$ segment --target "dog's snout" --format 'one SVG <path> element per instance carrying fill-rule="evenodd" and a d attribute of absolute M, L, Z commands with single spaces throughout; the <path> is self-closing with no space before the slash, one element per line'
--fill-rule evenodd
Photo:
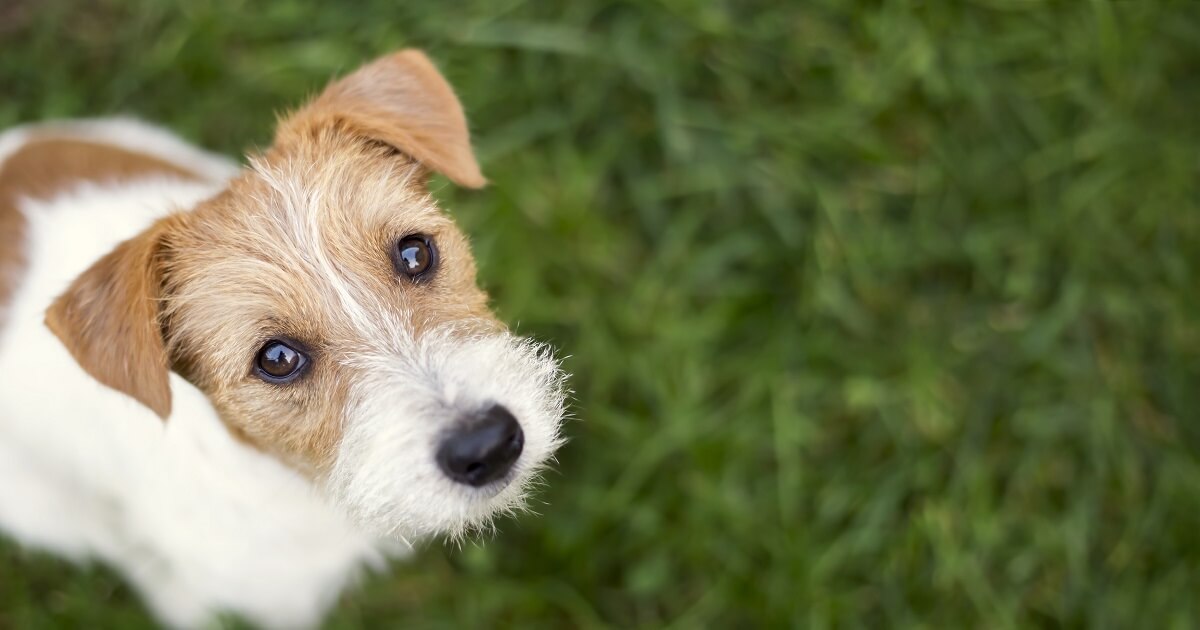
<path fill-rule="evenodd" d="M 438 464 L 449 477 L 458 482 L 478 487 L 503 477 L 519 457 L 524 446 L 524 434 L 516 418 L 504 406 L 494 405 L 477 418 L 465 423 L 444 439 L 437 453 Z"/>

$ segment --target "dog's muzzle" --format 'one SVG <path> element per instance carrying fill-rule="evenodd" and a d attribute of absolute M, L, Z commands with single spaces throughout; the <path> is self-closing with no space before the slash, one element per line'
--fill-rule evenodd
<path fill-rule="evenodd" d="M 437 462 L 445 474 L 456 482 L 476 487 L 480 487 L 502 478 L 508 473 L 520 456 L 524 446 L 524 434 L 519 423 L 509 410 L 500 405 L 493 405 L 477 417 L 469 418 L 443 439 L 436 456 Z"/>

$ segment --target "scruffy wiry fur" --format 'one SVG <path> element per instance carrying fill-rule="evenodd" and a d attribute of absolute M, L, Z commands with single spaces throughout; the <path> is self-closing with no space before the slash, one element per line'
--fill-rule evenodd
<path fill-rule="evenodd" d="M 560 444 L 557 425 L 563 414 L 563 377 L 548 347 L 506 333 L 463 336 L 448 327 L 427 331 L 420 339 L 413 339 L 400 326 L 381 352 L 345 358 L 368 376 L 357 382 L 351 390 L 349 420 L 328 484 L 333 493 L 355 518 L 382 536 L 422 537 L 441 532 L 459 537 L 470 528 L 485 526 L 492 515 L 521 507 L 527 484 Z M 491 491 L 452 483 L 439 472 L 431 459 L 397 457 L 398 453 L 428 453 L 455 419 L 497 403 L 506 406 L 525 426 L 525 453 L 510 474 L 513 483 Z"/>
<path fill-rule="evenodd" d="M 435 171 L 468 188 L 485 184 L 471 149 L 464 115 L 452 91 L 423 53 L 402 50 L 344 77 L 279 122 L 273 144 L 238 169 L 150 128 L 123 121 L 27 128 L 0 137 L 0 205 L 0 225 L 13 226 L 10 256 L 0 256 L 0 277 L 6 278 L 0 311 L 12 319 L 0 331 L 0 527 L 21 541 L 76 557 L 98 556 L 127 574 L 165 623 L 187 627 L 203 624 L 217 610 L 232 610 L 265 627 L 313 625 L 360 568 L 428 536 L 459 538 L 524 505 L 526 491 L 560 445 L 566 378 L 548 346 L 510 334 L 489 309 L 466 237 L 429 194 L 425 180 Z M 519 424 L 525 439 L 519 457 L 503 476 L 478 487 L 454 481 L 437 465 L 436 454 L 447 434 L 497 407 L 503 406 Z M 263 377 L 254 367 L 259 350 L 273 340 L 288 340 L 309 357 L 304 372 L 286 385 Z M 398 242 L 417 234 L 436 246 L 436 266 L 417 282 L 400 272 L 391 255 Z M 8 174 L 47 171 L 33 189 Z"/>

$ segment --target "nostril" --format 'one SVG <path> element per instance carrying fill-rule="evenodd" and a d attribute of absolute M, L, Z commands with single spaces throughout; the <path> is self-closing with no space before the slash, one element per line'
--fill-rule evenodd
<path fill-rule="evenodd" d="M 523 449 L 524 435 L 519 423 L 507 409 L 499 405 L 494 405 L 478 416 L 464 422 L 442 441 L 436 457 L 438 464 L 447 475 L 458 482 L 478 487 L 503 477 L 519 457 Z"/>

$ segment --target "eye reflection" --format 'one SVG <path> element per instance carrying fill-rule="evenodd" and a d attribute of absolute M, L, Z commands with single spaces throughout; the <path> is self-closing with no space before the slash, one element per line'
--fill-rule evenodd
<path fill-rule="evenodd" d="M 307 361 L 302 352 L 279 340 L 273 340 L 265 344 L 259 352 L 256 361 L 256 365 L 261 376 L 266 380 L 273 382 L 287 382 L 295 378 Z"/>
<path fill-rule="evenodd" d="M 423 236 L 409 236 L 400 240 L 397 244 L 393 255 L 395 267 L 399 273 L 417 281 L 429 273 L 435 264 L 436 252 L 432 241 Z"/>

